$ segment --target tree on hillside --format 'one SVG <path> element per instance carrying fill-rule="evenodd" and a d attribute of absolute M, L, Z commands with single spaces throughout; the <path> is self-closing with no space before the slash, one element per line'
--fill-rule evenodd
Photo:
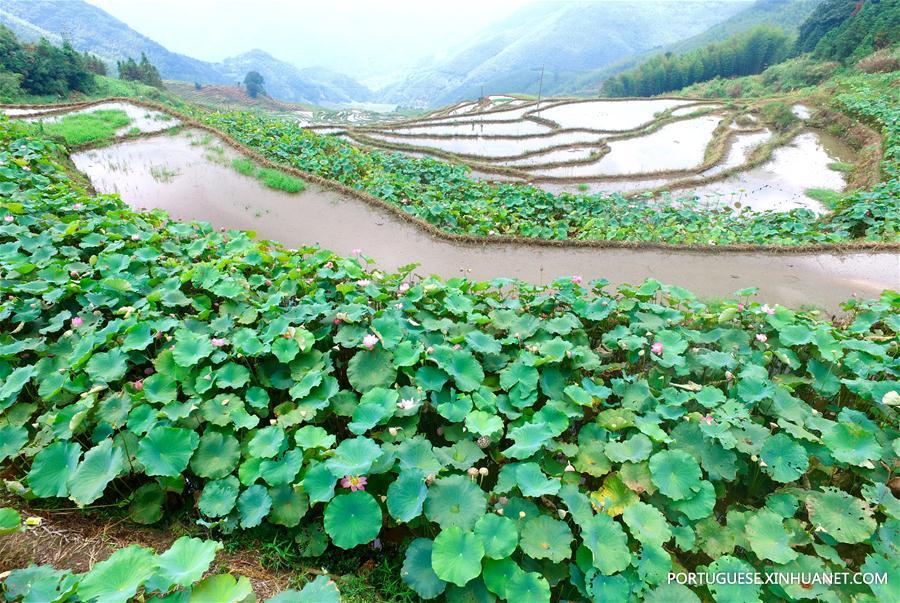
<path fill-rule="evenodd" d="M 255 98 L 260 94 L 265 95 L 264 84 L 264 79 L 262 75 L 256 71 L 250 71 L 245 75 L 244 83 L 247 93 L 251 98 Z"/>
<path fill-rule="evenodd" d="M 61 47 L 52 46 L 45 38 L 34 44 L 21 44 L 10 29 L 0 26 L 0 72 L 2 76 L 4 98 L 10 98 L 21 92 L 35 95 L 48 95 L 65 96 L 72 91 L 88 92 L 94 84 L 93 74 L 87 70 L 84 56 L 79 53 L 66 41 Z M 16 92 L 17 86 L 21 91 Z"/>
<path fill-rule="evenodd" d="M 160 74 L 158 70 L 149 60 L 145 53 L 142 53 L 140 63 L 129 57 L 127 60 L 117 62 L 117 69 L 120 79 L 128 81 L 137 81 L 160 89 L 164 88 Z"/>
<path fill-rule="evenodd" d="M 86 52 L 84 52 L 83 57 L 85 64 L 85 68 L 92 73 L 105 76 L 108 72 L 106 63 L 96 56 Z"/>

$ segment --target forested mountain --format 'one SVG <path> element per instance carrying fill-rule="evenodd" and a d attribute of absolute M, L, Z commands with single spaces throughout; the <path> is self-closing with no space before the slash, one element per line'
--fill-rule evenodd
<path fill-rule="evenodd" d="M 226 60 L 219 64 L 202 61 L 171 51 L 98 8 L 82 0 L 4 0 L 0 5 L 0 23 L 10 28 L 23 40 L 32 41 L 45 37 L 58 45 L 64 39 L 69 41 L 75 49 L 93 53 L 111 65 L 121 60 L 140 57 L 142 53 L 158 68 L 163 78 L 202 83 L 234 83 L 242 80 L 249 70 L 259 71 L 266 78 L 267 90 L 282 100 L 313 103 L 339 103 L 368 100 L 372 93 L 352 78 L 324 70 L 315 70 L 311 73 L 306 73 L 262 51 L 252 51 Z"/>
<path fill-rule="evenodd" d="M 717 42 L 721 42 L 733 36 L 762 25 L 773 24 L 790 33 L 794 33 L 824 0 L 757 0 L 751 4 L 728 18 L 689 38 L 630 57 L 613 65 L 593 71 L 575 80 L 565 92 L 574 93 L 596 93 L 604 81 L 616 74 L 640 65 L 655 56 L 667 53 L 680 54 L 695 50 Z"/>
<path fill-rule="evenodd" d="M 543 92 L 552 94 L 566 89 L 580 76 L 638 53 L 668 45 L 700 33 L 747 7 L 749 3 L 712 1 L 661 2 L 543 2 L 527 6 L 474 36 L 468 43 L 450 53 L 446 59 L 425 65 L 405 80 L 384 90 L 381 95 L 383 101 L 432 106 L 480 96 L 483 86 L 484 94 L 518 92 L 537 94 L 544 67 Z"/>
<path fill-rule="evenodd" d="M 814 52 L 818 57 L 835 60 L 857 59 L 900 40 L 900 0 L 825 0 L 801 27 L 797 43 L 798 50 L 802 52 Z"/>
<path fill-rule="evenodd" d="M 630 96 L 651 96 L 679 89 L 686 86 L 718 77 L 726 78 L 740 76 L 758 74 L 768 67 L 786 59 L 793 51 L 793 38 L 778 27 L 763 25 L 720 42 L 683 54 L 666 53 L 652 58 L 639 67 L 624 72 L 605 81 L 602 90 L 605 95 L 617 97 Z"/>

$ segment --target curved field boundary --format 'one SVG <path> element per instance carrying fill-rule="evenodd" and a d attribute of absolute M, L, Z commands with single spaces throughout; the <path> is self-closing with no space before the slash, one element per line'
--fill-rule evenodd
<path fill-rule="evenodd" d="M 446 240 L 475 245 L 505 245 L 512 244 L 546 248 L 637 249 L 649 249 L 679 251 L 701 254 L 720 254 L 750 252 L 794 255 L 814 252 L 829 253 L 851 253 L 863 251 L 882 252 L 900 252 L 900 242 L 860 241 L 850 241 L 843 243 L 819 243 L 796 245 L 736 244 L 719 245 L 677 244 L 644 241 L 539 239 L 519 236 L 500 235 L 485 237 L 447 232 L 389 203 L 366 192 L 351 188 L 332 180 L 272 161 L 223 132 L 196 120 L 163 104 L 142 100 L 137 101 L 124 97 L 112 97 L 87 103 L 86 106 L 115 101 L 130 102 L 138 106 L 167 112 L 182 121 L 182 125 L 207 132 L 218 138 L 226 145 L 263 166 L 289 174 L 330 190 L 390 212 L 399 218 L 416 225 L 429 234 Z M 149 135 L 157 136 L 158 132 Z"/>

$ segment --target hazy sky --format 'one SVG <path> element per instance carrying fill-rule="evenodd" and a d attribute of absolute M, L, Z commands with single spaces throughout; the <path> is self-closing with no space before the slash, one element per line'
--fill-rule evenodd
<path fill-rule="evenodd" d="M 535 0 L 455 0 L 451 3 L 431 0 L 332 0 L 311 2 L 298 0 L 88 0 L 171 50 L 213 62 L 258 47 L 300 67 L 322 65 L 359 77 L 385 76 L 417 64 L 427 57 L 450 47 L 492 22 Z"/>

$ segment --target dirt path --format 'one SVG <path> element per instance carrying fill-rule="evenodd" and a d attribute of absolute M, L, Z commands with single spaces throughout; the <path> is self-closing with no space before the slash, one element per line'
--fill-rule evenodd
<path fill-rule="evenodd" d="M 728 297 L 737 289 L 759 286 L 761 300 L 793 306 L 812 305 L 835 311 L 850 297 L 876 298 L 884 289 L 900 287 L 900 256 L 896 252 L 812 253 L 782 253 L 698 251 L 674 251 L 654 249 L 551 247 L 522 243 L 475 245 L 438 238 L 388 211 L 311 184 L 302 194 L 292 195 L 266 188 L 254 179 L 240 175 L 227 164 L 236 154 L 226 147 L 214 162 L 208 149 L 196 141 L 204 135 L 187 133 L 144 138 L 73 155 L 74 164 L 90 178 L 98 192 L 120 193 L 124 201 L 136 209 L 163 208 L 175 218 L 205 220 L 218 227 L 252 230 L 261 238 L 276 240 L 294 248 L 316 243 L 343 255 L 357 249 L 377 260 L 377 266 L 390 270 L 411 263 L 419 263 L 418 274 L 488 280 L 504 276 L 540 284 L 577 273 L 587 279 L 606 278 L 614 285 L 640 282 L 649 277 L 686 288 L 702 298 Z"/>

